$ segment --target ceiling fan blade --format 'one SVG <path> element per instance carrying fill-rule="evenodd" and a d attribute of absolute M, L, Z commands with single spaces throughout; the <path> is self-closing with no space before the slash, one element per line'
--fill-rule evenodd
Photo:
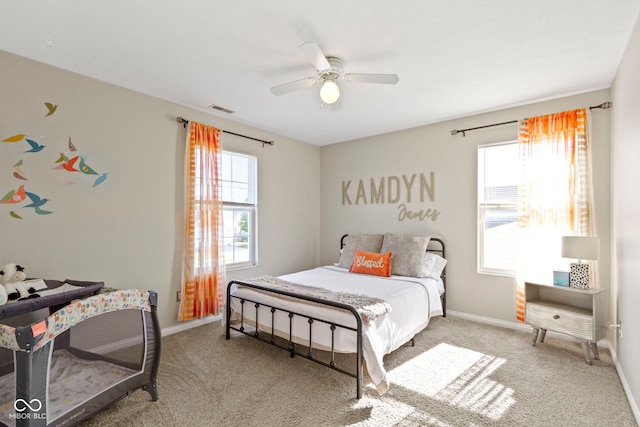
<path fill-rule="evenodd" d="M 330 65 L 328 61 L 316 42 L 305 42 L 299 46 L 299 48 L 307 58 L 314 66 L 318 71 L 329 69 Z"/>
<path fill-rule="evenodd" d="M 399 82 L 399 77 L 395 74 L 378 74 L 356 73 L 349 73 L 344 75 L 344 79 L 350 82 L 372 83 L 387 84 L 395 84 Z"/>
<path fill-rule="evenodd" d="M 283 95 L 291 92 L 307 88 L 314 86 L 317 81 L 317 78 L 311 77 L 306 78 L 302 79 L 283 84 L 281 85 L 275 86 L 270 89 L 272 93 L 277 96 Z"/>

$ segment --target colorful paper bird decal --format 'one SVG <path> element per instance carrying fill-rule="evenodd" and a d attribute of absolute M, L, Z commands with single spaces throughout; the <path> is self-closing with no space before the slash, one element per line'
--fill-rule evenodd
<path fill-rule="evenodd" d="M 11 217 L 18 219 L 23 219 L 22 217 L 15 212 L 14 211 L 10 211 L 10 213 L 9 213 Z"/>
<path fill-rule="evenodd" d="M 68 161 L 69 160 L 67 156 L 63 153 L 62 154 L 61 152 L 59 157 L 55 162 L 55 163 L 59 163 Z"/>
<path fill-rule="evenodd" d="M 70 172 L 75 172 L 80 171 L 74 167 L 75 164 L 79 158 L 79 156 L 77 156 L 67 160 L 62 164 L 58 166 L 57 166 L 53 169 L 64 169 Z"/>
<path fill-rule="evenodd" d="M 84 162 L 84 158 L 81 157 L 80 159 L 79 168 L 82 173 L 86 174 L 97 175 L 98 173 L 90 167 Z"/>
<path fill-rule="evenodd" d="M 45 118 L 55 113 L 57 109 L 58 105 L 55 105 L 51 103 L 47 102 L 44 103 L 44 104 L 48 110 L 48 112 L 45 117 Z"/>
<path fill-rule="evenodd" d="M 31 203 L 22 207 L 26 208 L 29 207 L 38 208 L 42 206 L 48 202 L 49 200 L 45 198 L 42 198 L 35 194 L 30 192 L 26 192 L 26 194 L 29 198 L 31 201 Z"/>
<path fill-rule="evenodd" d="M 14 171 L 13 176 L 18 179 L 25 180 L 27 180 L 24 173 L 21 169 L 20 166 L 24 163 L 22 159 L 13 165 Z"/>
<path fill-rule="evenodd" d="M 35 210 L 36 213 L 40 215 L 45 215 L 53 213 L 51 212 L 53 211 L 49 211 L 43 210 L 38 207 L 36 207 Z"/>
<path fill-rule="evenodd" d="M 29 139 L 25 139 L 27 143 L 31 146 L 31 149 L 26 151 L 27 153 L 30 152 L 35 153 L 40 151 L 45 148 L 45 146 L 40 144 L 35 141 Z"/>
<path fill-rule="evenodd" d="M 103 173 L 101 176 L 96 179 L 92 187 L 95 187 L 105 181 L 107 177 L 107 173 Z"/>
<path fill-rule="evenodd" d="M 77 151 L 76 147 L 74 145 L 71 141 L 71 137 L 69 137 L 68 145 L 69 151 L 73 151 L 71 152 Z"/>
<path fill-rule="evenodd" d="M 0 198 L 0 203 L 7 204 L 12 204 L 19 203 L 25 200 L 27 196 L 24 188 L 24 184 L 16 190 L 12 190 L 7 193 L 1 200 Z"/>
<path fill-rule="evenodd" d="M 21 141 L 27 135 L 25 134 L 16 134 L 1 141 L 3 142 L 7 142 L 9 143 Z"/>
<path fill-rule="evenodd" d="M 13 167 L 15 171 L 16 172 L 21 175 L 24 175 L 24 173 L 21 169 L 20 167 L 23 163 L 23 160 L 21 160 L 14 164 Z M 15 174 L 14 175 L 15 177 Z"/>

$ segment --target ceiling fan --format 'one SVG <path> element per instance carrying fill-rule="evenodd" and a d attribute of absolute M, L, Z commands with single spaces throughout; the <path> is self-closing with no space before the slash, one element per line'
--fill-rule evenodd
<path fill-rule="evenodd" d="M 321 81 L 320 97 L 323 102 L 327 104 L 334 104 L 340 99 L 340 89 L 336 82 L 341 79 L 350 82 L 388 84 L 397 84 L 400 78 L 395 74 L 383 74 L 351 73 L 343 74 L 344 69 L 342 59 L 335 57 L 328 57 L 323 54 L 317 43 L 313 42 L 306 42 L 299 46 L 301 51 L 314 66 L 317 71 L 317 77 L 309 77 L 272 87 L 270 89 L 273 95 L 279 96 L 299 90 L 312 87 Z"/>

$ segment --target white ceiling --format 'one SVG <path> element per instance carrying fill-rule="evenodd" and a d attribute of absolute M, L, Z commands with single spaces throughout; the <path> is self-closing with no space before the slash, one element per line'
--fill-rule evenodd
<path fill-rule="evenodd" d="M 217 115 L 316 145 L 330 144 L 533 102 L 610 87 L 619 62 L 640 11 L 639 0 L 326 0 L 320 1 L 266 0 L 32 0 L 8 2 L 0 18 L 0 49 L 193 108 L 211 111 L 213 126 Z M 343 58 L 346 73 L 397 73 L 400 79 L 398 85 L 386 85 L 342 82 L 341 111 L 320 107 L 319 86 L 277 97 L 270 93 L 269 87 L 317 74 L 297 46 L 308 41 L 316 41 L 326 55 Z M 233 110 L 234 114 L 214 112 L 208 108 L 212 103 Z"/>

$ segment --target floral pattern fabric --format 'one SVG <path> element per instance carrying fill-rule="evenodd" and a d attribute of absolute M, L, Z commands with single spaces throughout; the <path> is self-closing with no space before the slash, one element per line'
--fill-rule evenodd
<path fill-rule="evenodd" d="M 72 302 L 51 315 L 44 321 L 34 323 L 31 327 L 36 336 L 44 332 L 34 346 L 34 350 L 40 348 L 71 327 L 87 319 L 104 313 L 126 309 L 134 309 L 146 311 L 150 311 L 149 292 L 135 289 L 129 289 L 103 293 L 87 298 Z M 16 339 L 16 328 L 0 324 L 0 346 L 15 351 L 28 351 L 19 346 Z M 43 329 L 46 324 L 46 330 Z"/>

